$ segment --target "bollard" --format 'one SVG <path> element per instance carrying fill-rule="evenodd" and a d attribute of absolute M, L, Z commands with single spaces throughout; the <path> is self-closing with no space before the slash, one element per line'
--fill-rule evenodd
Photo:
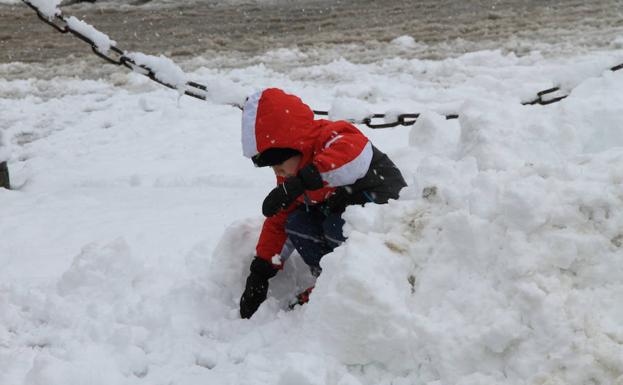
<path fill-rule="evenodd" d="M 5 162 L 0 162 L 0 188 L 3 188 L 10 189 L 10 184 L 9 173 L 6 160 Z"/>

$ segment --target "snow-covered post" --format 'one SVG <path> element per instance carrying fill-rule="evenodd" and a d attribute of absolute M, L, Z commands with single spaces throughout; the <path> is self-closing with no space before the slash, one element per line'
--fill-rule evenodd
<path fill-rule="evenodd" d="M 1 163 L 0 161 L 0 188 L 10 189 L 10 182 L 8 169 L 6 161 L 2 161 Z"/>
<path fill-rule="evenodd" d="M 0 188 L 4 188 L 8 190 L 11 188 L 11 183 L 9 179 L 9 168 L 7 167 L 6 160 L 2 160 L 4 161 L 0 161 Z"/>
<path fill-rule="evenodd" d="M 4 144 L 3 137 L 3 133 L 4 132 L 0 131 L 0 188 L 10 189 L 10 184 L 8 168 L 7 163 L 7 159 L 9 158 L 7 148 Z"/>

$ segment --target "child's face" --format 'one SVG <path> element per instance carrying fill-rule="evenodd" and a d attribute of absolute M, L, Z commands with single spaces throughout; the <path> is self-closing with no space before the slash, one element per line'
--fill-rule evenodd
<path fill-rule="evenodd" d="M 271 166 L 276 175 L 283 177 L 295 176 L 298 170 L 299 163 L 301 159 L 301 155 L 296 155 L 277 165 Z"/>

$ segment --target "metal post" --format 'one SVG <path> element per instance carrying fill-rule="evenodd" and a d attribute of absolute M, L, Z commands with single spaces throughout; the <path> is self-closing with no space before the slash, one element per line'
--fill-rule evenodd
<path fill-rule="evenodd" d="M 5 162 L 0 162 L 0 188 L 10 189 L 10 184 L 9 173 L 6 160 Z"/>

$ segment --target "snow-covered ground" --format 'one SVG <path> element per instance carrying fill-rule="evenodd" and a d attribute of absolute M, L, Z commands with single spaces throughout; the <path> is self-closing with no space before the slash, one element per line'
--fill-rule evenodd
<path fill-rule="evenodd" d="M 438 61 L 391 57 L 360 65 L 341 58 L 322 65 L 284 66 L 280 71 L 260 64 L 226 69 L 202 66 L 187 76 L 208 84 L 233 84 L 249 92 L 274 85 L 296 94 L 315 109 L 331 109 L 341 114 L 363 110 L 423 112 L 416 126 L 364 132 L 401 167 L 409 185 L 399 200 L 384 206 L 347 209 L 347 243 L 323 259 L 323 271 L 309 304 L 292 312 L 284 312 L 285 301 L 312 279 L 296 256 L 271 283 L 270 298 L 251 320 L 239 320 L 237 305 L 261 223 L 260 203 L 275 182 L 270 170 L 257 169 L 241 155 L 239 109 L 183 97 L 119 67 L 114 75 L 96 81 L 68 75 L 72 67 L 42 68 L 42 78 L 0 78 L 0 157 L 7 158 L 15 190 L 0 190 L 0 385 L 223 384 L 335 385 L 410 384 L 623 384 L 623 133 L 623 72 L 603 71 L 623 61 L 623 37 L 611 42 L 608 50 L 552 57 L 534 51 L 522 57 L 505 51 L 480 51 Z M 574 88 L 569 98 L 551 107 L 522 106 L 520 102 L 555 83 Z M 282 49 L 264 54 L 265 60 L 297 60 L 301 51 Z M 416 49 L 419 44 L 406 35 L 390 43 L 403 50 Z M 0 64 L 0 73 L 12 73 L 24 63 Z M 444 120 L 444 113 L 459 113 L 460 120 Z"/>

